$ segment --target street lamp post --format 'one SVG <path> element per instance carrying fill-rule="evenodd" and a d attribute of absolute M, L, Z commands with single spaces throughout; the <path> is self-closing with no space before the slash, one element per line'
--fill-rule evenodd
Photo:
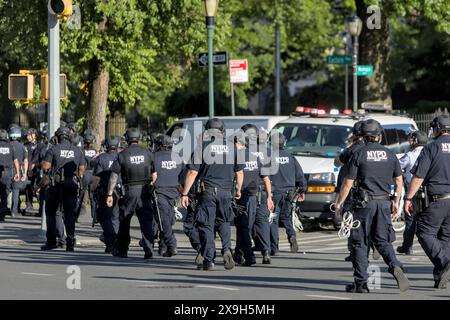
<path fill-rule="evenodd" d="M 215 24 L 215 17 L 217 10 L 219 0 L 204 0 L 205 9 L 206 25 L 208 33 L 208 75 L 209 97 L 209 117 L 212 118 L 214 117 L 214 89 L 213 66 L 214 68 L 213 59 L 213 39 Z"/>
<path fill-rule="evenodd" d="M 360 34 L 362 30 L 362 22 L 359 17 L 355 15 L 349 20 L 348 25 L 349 33 L 354 37 L 353 46 L 353 111 L 356 112 L 358 108 L 358 89 L 357 76 L 358 54 L 359 44 L 358 39 Z"/>

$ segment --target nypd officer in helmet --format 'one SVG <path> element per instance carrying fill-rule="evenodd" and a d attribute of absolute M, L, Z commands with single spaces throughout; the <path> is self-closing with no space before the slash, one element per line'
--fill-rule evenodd
<path fill-rule="evenodd" d="M 392 225 L 391 215 L 397 215 L 399 211 L 399 204 L 403 186 L 402 173 L 399 162 L 395 154 L 385 147 L 380 145 L 383 128 L 376 120 L 370 119 L 363 123 L 361 130 L 367 144 L 355 152 L 351 160 L 346 178 L 336 201 L 336 214 L 339 218 L 342 214 L 343 205 L 355 181 L 356 183 L 355 200 L 359 200 L 353 212 L 354 219 L 360 221 L 360 227 L 351 230 L 350 240 L 353 259 L 354 283 L 346 287 L 346 292 L 368 293 L 369 289 L 367 285 L 368 275 L 367 271 L 369 247 L 371 240 L 389 267 L 389 271 L 395 278 L 401 291 L 409 290 L 409 282 L 402 270 L 402 264 L 397 260 L 392 242 L 396 239 Z M 396 198 L 391 202 L 390 191 L 390 185 L 396 185 Z"/>
<path fill-rule="evenodd" d="M 186 209 L 189 204 L 188 194 L 198 175 L 199 176 L 200 192 L 195 214 L 196 225 L 198 226 L 201 244 L 201 254 L 203 258 L 203 270 L 213 270 L 215 253 L 214 231 L 216 226 L 222 241 L 222 251 L 224 266 L 227 270 L 234 268 L 235 264 L 231 250 L 231 230 L 230 223 L 233 218 L 231 207 L 233 183 L 233 179 L 236 178 L 235 191 L 235 198 L 239 199 L 241 195 L 241 188 L 243 181 L 243 157 L 238 161 L 239 156 L 234 144 L 226 139 L 224 132 L 224 124 L 220 119 L 215 118 L 208 120 L 205 126 L 206 131 L 203 136 L 203 141 L 194 153 L 192 161 L 187 165 L 188 171 L 182 195 L 182 204 Z"/>
<path fill-rule="evenodd" d="M 18 214 L 20 210 L 20 192 L 25 189 L 26 185 L 26 181 L 28 174 L 28 151 L 26 147 L 20 141 L 22 136 L 22 132 L 20 127 L 16 125 L 12 125 L 9 130 L 8 134 L 11 141 L 11 145 L 14 149 L 14 154 L 17 158 L 19 162 L 20 168 L 20 177 L 19 181 L 13 181 L 12 186 L 12 194 L 11 211 L 11 215 L 14 216 Z"/>
<path fill-rule="evenodd" d="M 271 255 L 277 255 L 279 249 L 278 245 L 279 241 L 279 221 L 281 221 L 285 227 L 292 252 L 298 252 L 298 245 L 296 237 L 296 233 L 292 221 L 292 205 L 291 201 L 303 201 L 307 183 L 302 169 L 295 157 L 284 149 L 286 142 L 285 136 L 280 133 L 271 135 L 271 142 L 272 146 L 271 155 L 271 174 L 270 178 L 272 183 L 274 210 L 275 216 L 270 226 L 271 246 Z M 299 194 L 297 199 L 289 199 L 294 192 Z"/>
<path fill-rule="evenodd" d="M 17 158 L 14 153 L 14 149 L 8 139 L 8 134 L 6 130 L 0 128 L 0 222 L 4 221 L 5 216 L 9 211 L 7 204 L 8 193 L 11 191 L 11 185 L 12 181 L 19 181 L 19 175 L 20 169 L 19 162 Z"/>
<path fill-rule="evenodd" d="M 117 257 L 126 258 L 130 242 L 130 225 L 132 217 L 136 213 L 139 220 L 142 236 L 142 246 L 145 252 L 144 259 L 151 259 L 153 256 L 153 229 L 152 225 L 153 219 L 152 214 L 150 192 L 149 188 L 151 172 L 151 155 L 150 151 L 140 146 L 141 134 L 138 128 L 130 128 L 126 131 L 125 136 L 128 146 L 119 154 L 117 159 L 111 167 L 112 172 L 109 180 L 107 196 L 107 206 L 112 207 L 114 203 L 114 191 L 119 180 L 119 176 L 121 177 L 125 195 L 119 202 L 119 212 L 120 222 L 117 240 L 113 249 L 112 254 Z"/>
<path fill-rule="evenodd" d="M 431 124 L 431 134 L 435 140 L 424 147 L 417 161 L 415 167 L 410 171 L 414 175 L 411 182 L 404 204 L 406 214 L 412 214 L 413 210 L 413 199 L 422 184 L 426 187 L 428 200 L 427 208 L 418 216 L 417 223 L 417 237 L 422 247 L 434 266 L 433 274 L 435 283 L 434 288 L 445 289 L 450 275 L 450 252 L 449 248 L 450 234 L 450 117 L 445 114 L 434 119 Z"/>
<path fill-rule="evenodd" d="M 117 151 L 120 141 L 120 137 L 108 137 L 105 141 L 106 152 L 99 155 L 95 161 L 93 174 L 100 179 L 97 186 L 94 191 L 98 205 L 97 219 L 100 223 L 103 230 L 104 240 L 106 246 L 105 253 L 111 253 L 116 239 L 119 227 L 119 212 L 118 203 L 119 195 L 116 189 L 113 193 L 113 206 L 109 208 L 106 204 L 109 180 L 111 175 L 111 167 L 117 159 L 119 154 Z"/>
<path fill-rule="evenodd" d="M 55 134 L 59 142 L 50 148 L 46 153 L 41 165 L 43 171 L 47 178 L 43 180 L 43 185 L 48 184 L 49 186 L 46 193 L 46 197 L 47 239 L 45 244 L 41 246 L 41 250 L 49 250 L 57 248 L 56 240 L 57 236 L 56 215 L 62 205 L 64 216 L 64 222 L 66 230 L 66 251 L 74 251 L 75 241 L 75 230 L 76 212 L 77 196 L 79 189 L 79 182 L 83 175 L 85 170 L 83 155 L 80 150 L 71 143 L 70 138 L 70 130 L 66 127 L 60 127 Z"/>
<path fill-rule="evenodd" d="M 175 210 L 174 212 L 175 201 L 179 194 L 178 188 L 180 179 L 180 175 L 183 169 L 183 164 L 180 158 L 172 154 L 173 141 L 168 135 L 159 135 L 155 140 L 156 151 L 153 156 L 152 169 L 152 178 L 154 186 L 152 192 L 154 210 L 156 211 L 154 215 L 159 220 L 158 222 L 160 237 L 166 250 L 163 254 L 164 257 L 171 257 L 177 254 L 177 242 L 172 227 L 175 221 Z"/>

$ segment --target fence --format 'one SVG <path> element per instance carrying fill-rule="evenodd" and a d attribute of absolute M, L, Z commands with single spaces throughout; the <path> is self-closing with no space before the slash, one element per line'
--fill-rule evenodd
<path fill-rule="evenodd" d="M 127 127 L 127 123 L 126 119 L 123 115 L 117 114 L 113 115 L 115 116 L 109 116 L 106 123 L 105 137 L 112 136 L 122 136 L 125 132 Z"/>
<path fill-rule="evenodd" d="M 439 107 L 439 109 L 434 112 L 435 113 L 423 114 L 413 114 L 412 116 L 416 123 L 417 123 L 419 130 L 426 132 L 428 132 L 429 126 L 432 120 L 436 117 L 442 115 L 449 115 L 449 113 L 447 109 L 441 110 Z"/>

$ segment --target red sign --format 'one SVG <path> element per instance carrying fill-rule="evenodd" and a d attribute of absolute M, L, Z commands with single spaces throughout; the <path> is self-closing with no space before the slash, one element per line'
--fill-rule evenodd
<path fill-rule="evenodd" d="M 230 76 L 230 82 L 233 83 L 243 83 L 248 82 L 248 60 L 246 59 L 242 59 L 238 60 L 230 60 L 229 62 Z"/>

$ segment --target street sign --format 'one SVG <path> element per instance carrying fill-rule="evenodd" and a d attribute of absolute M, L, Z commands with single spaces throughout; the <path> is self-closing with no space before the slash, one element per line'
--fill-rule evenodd
<path fill-rule="evenodd" d="M 327 64 L 350 65 L 352 64 L 352 56 L 350 55 L 330 55 L 332 56 L 327 56 L 327 60 L 326 58 Z"/>
<path fill-rule="evenodd" d="M 227 65 L 228 61 L 228 56 L 227 52 L 217 52 L 213 54 L 213 64 L 216 65 Z M 207 52 L 203 52 L 198 55 L 198 66 L 203 67 L 207 67 L 208 65 L 208 54 Z"/>
<path fill-rule="evenodd" d="M 233 83 L 243 83 L 248 82 L 248 60 L 246 59 L 242 59 L 238 60 L 230 60 L 229 71 L 230 69 L 230 82 Z"/>
<path fill-rule="evenodd" d="M 357 66 L 357 75 L 360 76 L 373 76 L 373 66 L 369 65 L 359 65 L 361 66 Z"/>

